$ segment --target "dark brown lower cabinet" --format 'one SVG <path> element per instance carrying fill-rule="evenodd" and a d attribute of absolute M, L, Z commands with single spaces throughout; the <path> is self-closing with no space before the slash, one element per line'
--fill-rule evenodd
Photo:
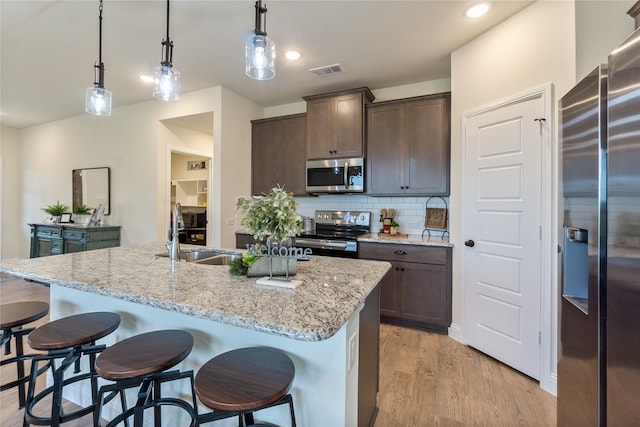
<path fill-rule="evenodd" d="M 360 242 L 359 247 L 359 258 L 389 261 L 393 266 L 381 283 L 380 319 L 386 322 L 446 333 L 451 323 L 451 248 L 413 245 Z"/>
<path fill-rule="evenodd" d="M 377 286 L 366 299 L 364 307 L 360 312 L 359 355 L 358 398 L 358 427 L 369 427 L 374 425 L 375 419 L 378 411 L 377 406 L 377 395 L 379 388 L 379 364 L 380 330 L 379 306 L 380 300 L 380 286 Z"/>

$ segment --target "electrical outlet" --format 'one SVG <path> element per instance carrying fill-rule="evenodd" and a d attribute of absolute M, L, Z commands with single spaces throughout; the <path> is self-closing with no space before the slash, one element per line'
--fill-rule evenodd
<path fill-rule="evenodd" d="M 350 372 L 353 367 L 357 363 L 358 345 L 358 333 L 356 330 L 352 335 L 349 340 L 348 351 L 348 363 L 347 372 Z"/>

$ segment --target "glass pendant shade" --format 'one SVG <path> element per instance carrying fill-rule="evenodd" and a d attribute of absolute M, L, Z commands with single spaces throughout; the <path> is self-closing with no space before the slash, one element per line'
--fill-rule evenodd
<path fill-rule="evenodd" d="M 180 73 L 176 68 L 163 65 L 155 68 L 155 87 L 153 93 L 154 97 L 163 101 L 178 101 L 180 98 Z"/>
<path fill-rule="evenodd" d="M 253 79 L 260 80 L 268 80 L 275 77 L 275 46 L 272 40 L 266 36 L 262 35 L 253 35 L 246 43 L 246 66 L 245 68 L 247 76 Z"/>
<path fill-rule="evenodd" d="M 155 68 L 154 74 L 156 86 L 153 90 L 153 96 L 163 101 L 178 101 L 180 98 L 180 72 L 174 68 L 164 65 Z"/>
<path fill-rule="evenodd" d="M 112 96 L 112 92 L 97 86 L 92 86 L 87 88 L 85 98 L 85 111 L 91 114 L 101 116 L 111 116 Z"/>

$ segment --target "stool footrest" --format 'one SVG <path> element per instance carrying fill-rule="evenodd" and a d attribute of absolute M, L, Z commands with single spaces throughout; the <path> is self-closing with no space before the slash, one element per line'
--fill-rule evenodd
<path fill-rule="evenodd" d="M 191 420 L 190 426 L 194 426 L 196 418 L 197 409 L 194 405 L 196 404 L 194 397 L 193 405 L 181 399 L 168 397 L 163 398 L 159 394 L 159 385 L 165 382 L 188 378 L 191 382 L 191 389 L 193 394 L 193 370 L 185 371 L 173 370 L 145 376 L 119 380 L 112 384 L 108 384 L 101 387 L 98 394 L 97 407 L 94 419 L 99 417 L 100 412 L 103 405 L 111 400 L 120 392 L 121 398 L 122 412 L 108 423 L 106 427 L 114 427 L 124 421 L 126 425 L 128 419 L 133 416 L 135 420 L 145 410 L 151 408 L 158 408 L 162 406 L 175 406 L 180 408 L 187 412 Z M 136 405 L 127 409 L 124 394 L 124 390 L 140 386 L 137 395 Z M 104 397 L 106 393 L 111 393 Z"/>
<path fill-rule="evenodd" d="M 207 423 L 245 414 L 250 413 L 247 411 L 223 411 L 216 410 L 203 414 L 197 415 L 197 426 Z M 291 394 L 287 394 L 274 403 L 257 408 L 252 411 L 257 411 L 285 404 L 289 404 L 292 423 L 293 427 L 295 427 L 295 419 L 293 405 L 293 400 Z M 251 424 L 247 427 L 253 426 L 257 427 L 262 425 L 269 426 L 270 424 L 259 424 Z"/>
<path fill-rule="evenodd" d="M 92 361 L 90 371 L 64 379 L 64 373 L 72 366 L 76 367 L 77 363 L 84 354 L 93 359 L 97 353 L 103 350 L 106 346 L 92 343 L 84 346 L 79 346 L 68 349 L 52 350 L 46 354 L 37 355 L 32 358 L 32 362 L 29 388 L 24 413 L 24 420 L 30 424 L 41 425 L 58 425 L 84 416 L 95 411 L 95 403 L 68 413 L 62 412 L 62 391 L 65 386 L 84 380 L 90 380 L 92 384 L 92 394 L 97 395 L 97 374 L 94 370 Z M 53 371 L 54 384 L 35 395 L 35 383 L 40 371 L 50 365 Z M 34 407 L 43 399 L 52 394 L 52 408 L 50 417 L 42 417 L 33 414 Z M 55 367 L 55 360 L 63 358 L 59 367 Z M 47 362 L 44 367 L 38 368 L 39 362 Z"/>

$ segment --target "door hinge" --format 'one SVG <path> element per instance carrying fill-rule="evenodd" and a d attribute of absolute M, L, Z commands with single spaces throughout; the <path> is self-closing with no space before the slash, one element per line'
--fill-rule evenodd
<path fill-rule="evenodd" d="M 538 337 L 539 345 L 543 344 L 542 343 L 542 334 L 540 330 L 539 330 L 538 335 Z"/>
<path fill-rule="evenodd" d="M 543 240 L 543 230 L 541 224 L 539 227 L 539 239 L 542 240 Z"/>

